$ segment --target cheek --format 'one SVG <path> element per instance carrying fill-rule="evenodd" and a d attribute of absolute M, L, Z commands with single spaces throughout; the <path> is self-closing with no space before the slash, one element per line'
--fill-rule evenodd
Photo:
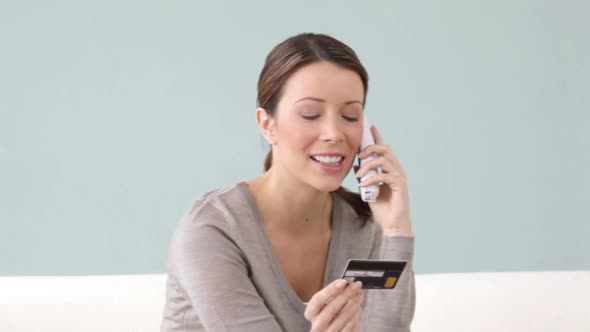
<path fill-rule="evenodd" d="M 313 145 L 317 138 L 313 130 L 310 130 L 310 128 L 303 128 L 294 125 L 287 128 L 282 128 L 281 135 L 279 141 L 284 145 L 288 146 L 288 149 L 293 151 L 294 153 L 309 152 L 310 146 Z"/>
<path fill-rule="evenodd" d="M 353 128 L 349 131 L 348 135 L 349 139 L 349 144 L 351 147 L 355 152 L 355 154 L 359 150 L 362 137 L 362 127 L 358 128 Z"/>

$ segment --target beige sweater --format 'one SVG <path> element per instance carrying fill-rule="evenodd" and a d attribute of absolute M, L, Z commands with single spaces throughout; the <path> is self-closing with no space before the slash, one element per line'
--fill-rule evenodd
<path fill-rule="evenodd" d="M 264 332 L 269 331 L 310 332 L 310 324 L 304 317 L 305 306 L 281 272 L 278 262 L 260 219 L 253 197 L 245 181 L 231 186 L 208 193 L 196 201 L 192 207 L 182 218 L 171 241 L 165 306 L 161 326 L 162 332 L 181 331 L 217 331 Z M 414 237 L 383 237 L 378 225 L 371 221 L 360 229 L 360 220 L 353 209 L 338 196 L 333 195 L 332 232 L 324 278 L 324 286 L 339 278 L 348 259 L 355 258 L 363 259 L 372 258 L 408 261 L 395 290 L 367 290 L 363 311 L 362 331 L 372 332 L 387 331 L 409 331 L 415 308 L 415 285 L 413 267 Z"/>

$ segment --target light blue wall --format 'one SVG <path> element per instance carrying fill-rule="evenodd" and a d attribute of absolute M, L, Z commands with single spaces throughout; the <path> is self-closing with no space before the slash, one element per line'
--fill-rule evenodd
<path fill-rule="evenodd" d="M 193 200 L 208 190 L 260 175 L 265 151 L 254 117 L 257 78 L 265 56 L 275 44 L 294 34 L 308 31 L 328 33 L 353 46 L 371 74 L 367 112 L 398 156 L 409 178 L 417 246 L 415 264 L 417 273 L 479 271 L 554 270 L 590 269 L 590 40 L 587 1 L 272 1 L 234 1 L 230 3 L 195 1 L 38 1 L 0 1 L 0 274 L 99 274 L 164 272 L 169 239 L 177 221 Z M 353 189 L 355 182 L 351 176 L 345 184 Z"/>

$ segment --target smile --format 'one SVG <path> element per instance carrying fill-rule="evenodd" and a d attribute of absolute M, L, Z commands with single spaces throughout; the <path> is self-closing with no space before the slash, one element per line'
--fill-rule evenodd
<path fill-rule="evenodd" d="M 325 165 L 333 167 L 337 167 L 343 158 L 342 156 L 327 156 L 318 155 L 310 157 L 312 158 L 312 159 Z"/>

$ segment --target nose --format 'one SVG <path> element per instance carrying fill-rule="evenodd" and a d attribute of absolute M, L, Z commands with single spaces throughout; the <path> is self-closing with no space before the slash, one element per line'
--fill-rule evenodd
<path fill-rule="evenodd" d="M 323 141 L 335 143 L 344 141 L 344 133 L 341 127 L 342 125 L 339 120 L 338 116 L 327 116 L 324 121 L 322 125 L 322 129 L 320 139 Z"/>

